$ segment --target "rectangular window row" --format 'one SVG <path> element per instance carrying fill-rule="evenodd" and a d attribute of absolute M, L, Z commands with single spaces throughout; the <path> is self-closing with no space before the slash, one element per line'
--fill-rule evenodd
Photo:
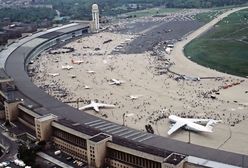
<path fill-rule="evenodd" d="M 121 162 L 130 164 L 135 166 L 142 167 L 157 168 L 161 168 L 161 163 L 157 162 L 147 159 L 143 158 L 133 155 L 123 152 L 112 149 L 109 148 L 107 152 L 108 157 L 119 161 Z"/>
<path fill-rule="evenodd" d="M 54 129 L 53 134 L 54 136 L 62 139 L 75 145 L 81 147 L 85 149 L 87 149 L 87 147 L 86 140 L 76 136 L 68 133 L 59 129 L 55 128 Z"/>

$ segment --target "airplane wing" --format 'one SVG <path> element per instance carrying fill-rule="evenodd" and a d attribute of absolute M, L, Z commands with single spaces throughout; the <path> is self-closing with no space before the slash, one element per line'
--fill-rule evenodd
<path fill-rule="evenodd" d="M 186 125 L 184 122 L 176 122 L 171 128 L 168 132 L 168 135 L 170 135 L 176 131 L 180 128 Z"/>
<path fill-rule="evenodd" d="M 111 80 L 115 83 L 118 83 L 118 80 L 114 79 Z"/>
<path fill-rule="evenodd" d="M 79 108 L 79 110 L 84 110 L 89 109 L 94 107 L 90 104 Z"/>
<path fill-rule="evenodd" d="M 118 81 L 121 83 L 125 83 L 126 82 L 122 80 Z"/>
<path fill-rule="evenodd" d="M 115 85 L 117 83 L 113 82 L 108 83 L 111 85 Z"/>
<path fill-rule="evenodd" d="M 114 105 L 107 104 L 99 103 L 98 102 L 98 107 L 103 107 L 110 108 L 114 108 L 116 106 Z"/>

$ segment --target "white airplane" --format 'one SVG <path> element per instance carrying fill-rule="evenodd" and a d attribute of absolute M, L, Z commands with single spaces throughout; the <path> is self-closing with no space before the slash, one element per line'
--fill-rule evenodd
<path fill-rule="evenodd" d="M 80 60 L 73 60 L 72 58 L 71 62 L 72 64 L 76 64 L 81 65 L 79 64 L 84 63 L 84 61 Z"/>
<path fill-rule="evenodd" d="M 169 120 L 173 123 L 174 123 L 168 132 L 168 135 L 170 135 L 179 129 L 183 127 L 184 127 L 189 130 L 203 132 L 213 132 L 213 125 L 218 123 L 222 121 L 221 120 L 205 119 L 200 119 L 182 118 L 174 115 L 170 115 L 169 118 Z M 202 124 L 206 125 L 205 126 L 201 125 Z M 201 124 L 199 124 L 200 122 Z"/>
<path fill-rule="evenodd" d="M 73 68 L 73 66 L 68 65 L 64 65 L 63 67 L 62 65 L 62 69 L 64 69 L 69 70 Z"/>
<path fill-rule="evenodd" d="M 84 89 L 90 89 L 92 88 L 87 85 L 84 85 Z"/>
<path fill-rule="evenodd" d="M 183 80 L 190 81 L 200 81 L 201 80 L 200 77 L 191 77 L 183 75 L 181 76 Z"/>
<path fill-rule="evenodd" d="M 49 73 L 47 74 L 53 77 L 59 76 L 61 74 L 57 73 Z"/>
<path fill-rule="evenodd" d="M 125 82 L 120 80 L 115 79 L 111 79 L 112 82 L 108 83 L 111 85 L 120 85 Z"/>
<path fill-rule="evenodd" d="M 184 76 L 184 79 L 187 80 L 196 81 L 200 81 L 202 79 L 199 77 L 188 77 Z"/>
<path fill-rule="evenodd" d="M 76 78 L 78 76 L 74 75 L 68 75 L 72 78 Z"/>
<path fill-rule="evenodd" d="M 95 74 L 95 71 L 90 70 L 86 71 L 90 74 Z"/>
<path fill-rule="evenodd" d="M 92 108 L 97 112 L 99 112 L 99 108 L 113 108 L 116 106 L 114 105 L 99 103 L 97 103 L 94 101 L 92 99 L 90 104 L 79 108 L 79 110 L 83 110 L 92 109 Z"/>
<path fill-rule="evenodd" d="M 143 95 L 131 95 L 128 97 L 132 100 L 135 100 L 142 96 Z"/>

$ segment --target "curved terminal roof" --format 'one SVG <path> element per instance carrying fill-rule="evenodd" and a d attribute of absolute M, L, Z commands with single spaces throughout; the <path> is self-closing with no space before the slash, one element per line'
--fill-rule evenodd
<path fill-rule="evenodd" d="M 5 65 L 5 70 L 8 75 L 13 78 L 18 89 L 18 91 L 14 93 L 14 98 L 23 98 L 25 104 L 31 106 L 35 112 L 41 115 L 45 115 L 51 113 L 58 116 L 61 123 L 69 127 L 77 129 L 78 131 L 92 128 L 92 130 L 97 130 L 109 134 L 113 136 L 113 142 L 121 145 L 145 152 L 150 153 L 167 156 L 170 151 L 214 161 L 242 167 L 248 167 L 248 156 L 214 149 L 186 143 L 168 138 L 155 135 L 122 126 L 80 111 L 68 105 L 61 102 L 50 96 L 32 83 L 25 70 L 25 62 L 32 51 L 37 47 L 45 42 L 69 33 L 82 29 L 87 29 L 87 26 L 75 24 L 70 26 L 49 30 L 44 33 L 37 35 L 38 34 L 31 36 L 34 38 L 28 37 L 28 40 L 20 40 L 14 47 L 10 47 L 10 52 L 4 51 L 8 53 Z M 72 123 L 68 122 L 68 119 Z"/>

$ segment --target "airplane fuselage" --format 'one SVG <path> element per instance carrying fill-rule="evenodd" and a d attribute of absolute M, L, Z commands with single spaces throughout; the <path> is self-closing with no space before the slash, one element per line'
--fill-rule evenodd
<path fill-rule="evenodd" d="M 180 117 L 174 116 L 176 115 L 172 115 L 168 117 L 170 118 L 169 119 L 172 123 L 181 122 L 185 124 L 184 128 L 189 130 L 196 131 L 207 132 L 211 132 L 213 131 L 205 126 L 189 121 L 186 119 Z"/>

